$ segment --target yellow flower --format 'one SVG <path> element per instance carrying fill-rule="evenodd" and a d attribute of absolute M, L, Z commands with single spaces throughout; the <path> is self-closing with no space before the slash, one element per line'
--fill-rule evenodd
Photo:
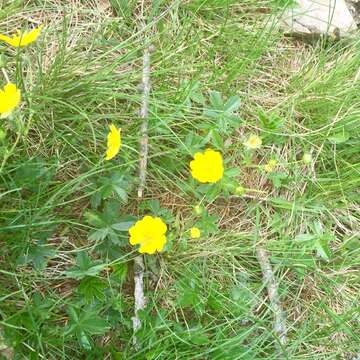
<path fill-rule="evenodd" d="M 190 235 L 192 239 L 195 239 L 200 238 L 201 234 L 201 233 L 200 229 L 196 227 L 192 227 L 190 230 Z"/>
<path fill-rule="evenodd" d="M 121 147 L 121 128 L 117 129 L 114 124 L 110 125 L 110 131 L 107 137 L 107 143 L 106 160 L 110 160 L 115 157 L 118 153 Z"/>
<path fill-rule="evenodd" d="M 220 180 L 223 176 L 224 171 L 222 155 L 217 151 L 207 149 L 204 153 L 198 152 L 194 155 L 194 160 L 190 161 L 190 166 L 192 177 L 202 183 L 214 183 Z"/>
<path fill-rule="evenodd" d="M 277 161 L 273 159 L 268 162 L 268 163 L 264 165 L 264 170 L 267 172 L 272 172 L 276 166 L 277 165 Z"/>
<path fill-rule="evenodd" d="M 262 143 L 262 141 L 260 137 L 254 134 L 251 134 L 247 140 L 245 141 L 244 145 L 249 149 L 256 149 L 261 147 Z"/>
<path fill-rule="evenodd" d="M 26 32 L 16 31 L 19 33 L 18 34 L 11 37 L 4 35 L 0 34 L 0 40 L 1 40 L 5 42 L 14 47 L 23 47 L 28 45 L 36 41 L 40 34 L 41 30 L 43 26 L 42 25 L 30 31 Z"/>
<path fill-rule="evenodd" d="M 139 251 L 141 253 L 145 253 L 152 254 L 156 251 L 162 251 L 166 242 L 166 235 L 167 227 L 160 217 L 145 216 L 142 220 L 137 221 L 129 230 L 130 237 L 129 241 L 131 245 L 140 244 Z"/>
<path fill-rule="evenodd" d="M 17 89 L 16 85 L 12 83 L 9 83 L 4 86 L 3 90 L 0 89 L 0 118 L 5 118 L 10 115 L 15 108 L 19 105 L 21 97 L 21 94 L 19 89 Z"/>

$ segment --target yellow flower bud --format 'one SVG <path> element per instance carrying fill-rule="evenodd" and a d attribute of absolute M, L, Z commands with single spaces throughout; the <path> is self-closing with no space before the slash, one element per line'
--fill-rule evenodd
<path fill-rule="evenodd" d="M 201 233 L 200 229 L 196 227 L 192 227 L 190 230 L 190 235 L 192 239 L 195 239 L 200 238 L 201 234 Z"/>

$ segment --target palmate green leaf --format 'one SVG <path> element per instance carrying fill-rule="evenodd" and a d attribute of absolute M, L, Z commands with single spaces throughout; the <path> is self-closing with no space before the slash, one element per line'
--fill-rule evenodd
<path fill-rule="evenodd" d="M 81 346 L 88 350 L 92 349 L 92 341 L 89 337 L 93 335 L 101 335 L 106 333 L 110 328 L 108 322 L 104 319 L 100 317 L 96 311 L 89 307 L 85 308 L 81 310 L 78 310 L 73 307 L 69 307 L 68 312 L 70 320 L 69 324 L 65 328 L 64 332 L 65 336 L 76 335 L 78 339 Z"/>
<path fill-rule="evenodd" d="M 83 278 L 80 283 L 78 288 L 78 292 L 84 297 L 87 302 L 90 302 L 96 299 L 100 301 L 104 301 L 105 299 L 105 293 L 104 291 L 107 287 L 107 283 L 97 277 L 88 276 L 88 277 Z"/>
<path fill-rule="evenodd" d="M 96 242 L 104 240 L 109 234 L 110 236 L 111 231 L 112 230 L 107 227 L 100 229 L 94 231 L 89 234 L 88 238 L 91 242 L 92 241 Z"/>
<path fill-rule="evenodd" d="M 88 239 L 96 242 L 103 241 L 108 237 L 114 244 L 119 244 L 120 238 L 119 232 L 124 232 L 128 231 L 130 227 L 135 223 L 136 218 L 132 216 L 120 216 L 120 206 L 119 202 L 115 200 L 108 200 L 104 206 L 103 212 L 89 210 L 85 212 L 85 217 L 89 224 L 96 228 L 89 234 Z"/>
<path fill-rule="evenodd" d="M 41 245 L 35 245 L 31 247 L 28 251 L 28 253 L 20 257 L 17 262 L 18 265 L 26 265 L 30 263 L 32 263 L 35 269 L 37 270 L 41 270 L 45 269 L 47 265 L 48 259 L 53 257 L 56 255 L 56 251 L 51 246 L 47 245 L 39 244 Z"/>
<path fill-rule="evenodd" d="M 116 197 L 124 203 L 127 203 L 128 199 L 128 193 L 130 185 L 129 176 L 120 171 L 113 171 L 107 176 L 103 176 L 96 180 L 93 186 L 95 189 L 95 191 L 91 198 L 91 203 L 93 208 L 96 209 L 100 206 L 102 200 L 105 200 L 114 197 Z"/>
<path fill-rule="evenodd" d="M 77 256 L 76 261 L 76 265 L 68 271 L 65 271 L 65 275 L 70 278 L 78 279 L 82 279 L 88 276 L 95 276 L 99 274 L 107 265 L 102 263 L 98 260 L 94 261 L 84 252 L 80 252 Z"/>
<path fill-rule="evenodd" d="M 40 158 L 33 158 L 26 161 L 22 161 L 21 165 L 17 169 L 14 176 L 14 180 L 17 187 L 33 192 L 38 192 L 48 186 L 53 177 L 55 173 L 55 167 L 50 167 L 46 164 L 44 160 Z"/>

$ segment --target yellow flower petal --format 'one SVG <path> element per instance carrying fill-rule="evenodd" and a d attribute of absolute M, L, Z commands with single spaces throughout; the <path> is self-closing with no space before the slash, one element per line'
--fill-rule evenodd
<path fill-rule="evenodd" d="M 121 147 L 121 128 L 117 129 L 114 124 L 110 125 L 110 131 L 107 137 L 107 143 L 106 160 L 110 160 L 115 157 L 118 153 Z"/>
<path fill-rule="evenodd" d="M 277 161 L 274 159 L 273 159 L 268 162 L 268 163 L 264 165 L 264 170 L 267 172 L 272 172 L 276 166 L 277 165 Z"/>
<path fill-rule="evenodd" d="M 256 149 L 261 147 L 262 143 L 262 141 L 260 137 L 254 134 L 251 134 L 247 140 L 244 144 L 248 149 Z"/>
<path fill-rule="evenodd" d="M 223 165 L 223 161 L 222 156 L 220 152 L 208 149 L 203 153 L 199 152 L 194 155 L 194 160 L 190 161 L 190 166 L 192 177 L 202 183 L 215 183 L 220 180 L 223 176 L 224 170 Z"/>
<path fill-rule="evenodd" d="M 11 114 L 15 108 L 19 105 L 21 98 L 21 93 L 19 89 L 17 89 L 16 85 L 12 83 L 7 83 L 2 90 L 0 88 L 0 118 L 5 118 Z"/>
<path fill-rule="evenodd" d="M 137 221 L 129 230 L 130 236 L 129 241 L 131 245 L 135 245 L 140 244 L 139 251 L 141 253 L 153 254 L 157 251 L 162 251 L 167 241 L 166 236 L 167 227 L 160 217 L 145 216 L 142 220 Z"/>
<path fill-rule="evenodd" d="M 42 25 L 30 31 L 26 32 L 24 32 L 18 31 L 18 35 L 14 35 L 11 37 L 4 35 L 0 34 L 0 40 L 4 41 L 5 42 L 14 47 L 23 47 L 28 45 L 36 41 L 39 36 L 43 27 Z"/>
<path fill-rule="evenodd" d="M 192 227 L 190 230 L 190 234 L 191 238 L 195 239 L 200 238 L 201 234 L 201 233 L 200 229 L 196 227 Z"/>

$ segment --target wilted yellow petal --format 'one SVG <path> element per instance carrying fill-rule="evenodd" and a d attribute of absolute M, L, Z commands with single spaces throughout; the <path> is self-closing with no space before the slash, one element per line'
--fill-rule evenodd
<path fill-rule="evenodd" d="M 262 143 L 262 141 L 260 137 L 254 134 L 250 135 L 246 142 L 244 144 L 247 148 L 252 149 L 256 149 L 261 147 Z"/>

